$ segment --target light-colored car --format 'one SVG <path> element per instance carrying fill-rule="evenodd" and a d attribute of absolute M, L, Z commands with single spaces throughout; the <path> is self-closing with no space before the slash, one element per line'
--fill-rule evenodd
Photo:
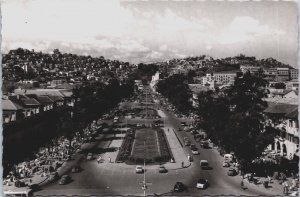
<path fill-rule="evenodd" d="M 191 147 L 191 150 L 192 154 L 197 155 L 199 154 L 199 152 L 197 148 L 195 147 Z"/>
<path fill-rule="evenodd" d="M 197 181 L 196 188 L 199 189 L 206 189 L 209 185 L 209 183 L 207 179 L 200 179 Z"/>
<path fill-rule="evenodd" d="M 136 167 L 135 172 L 138 173 L 143 173 L 144 171 L 143 167 L 139 165 L 137 166 Z"/>
<path fill-rule="evenodd" d="M 228 161 L 224 161 L 222 165 L 224 167 L 230 167 L 230 163 Z"/>

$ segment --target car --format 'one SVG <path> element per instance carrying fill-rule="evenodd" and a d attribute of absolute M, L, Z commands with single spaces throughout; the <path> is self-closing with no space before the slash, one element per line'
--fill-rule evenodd
<path fill-rule="evenodd" d="M 208 141 L 200 141 L 200 146 L 205 149 L 209 148 L 209 144 Z"/>
<path fill-rule="evenodd" d="M 228 176 L 233 176 L 237 175 L 237 172 L 234 168 L 230 168 L 227 173 Z"/>
<path fill-rule="evenodd" d="M 191 142 L 189 140 L 185 140 L 185 146 L 190 146 Z"/>
<path fill-rule="evenodd" d="M 195 149 L 191 151 L 193 155 L 197 155 L 200 154 L 198 150 L 196 149 Z"/>
<path fill-rule="evenodd" d="M 81 169 L 80 166 L 74 166 L 72 169 L 73 174 L 74 173 L 76 173 L 80 172 Z"/>
<path fill-rule="evenodd" d="M 94 159 L 93 158 L 93 154 L 92 153 L 88 153 L 87 158 L 85 159 L 90 160 Z"/>
<path fill-rule="evenodd" d="M 187 126 L 186 122 L 181 122 L 181 124 L 180 122 L 181 126 Z"/>
<path fill-rule="evenodd" d="M 230 167 L 230 163 L 226 161 L 225 160 L 222 164 L 223 167 Z"/>
<path fill-rule="evenodd" d="M 181 192 L 186 190 L 186 186 L 181 182 L 176 182 L 174 186 L 174 192 Z"/>
<path fill-rule="evenodd" d="M 208 169 L 209 168 L 209 164 L 207 160 L 200 160 L 200 167 L 203 169 Z"/>
<path fill-rule="evenodd" d="M 162 165 L 160 165 L 158 169 L 159 173 L 166 173 L 169 171 Z"/>
<path fill-rule="evenodd" d="M 204 179 L 202 178 L 198 180 L 196 186 L 197 189 L 206 189 L 209 185 L 209 183 L 207 179 Z"/>
<path fill-rule="evenodd" d="M 199 153 L 198 149 L 194 146 L 192 148 L 192 144 L 191 146 L 191 150 L 192 154 L 196 155 L 200 154 Z"/>
<path fill-rule="evenodd" d="M 59 183 L 59 185 L 63 185 L 67 184 L 71 181 L 71 177 L 68 175 L 63 175 L 60 180 Z"/>
<path fill-rule="evenodd" d="M 28 188 L 32 190 L 32 192 L 36 192 L 36 191 L 40 190 L 40 186 L 37 184 L 33 184 L 29 186 L 30 187 Z"/>
<path fill-rule="evenodd" d="M 137 166 L 136 167 L 135 172 L 138 173 L 143 173 L 144 171 L 143 167 L 139 165 Z"/>

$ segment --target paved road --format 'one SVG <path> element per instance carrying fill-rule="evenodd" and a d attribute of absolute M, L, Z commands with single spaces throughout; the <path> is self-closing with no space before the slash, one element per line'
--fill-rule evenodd
<path fill-rule="evenodd" d="M 164 122 L 166 128 L 174 129 L 179 139 L 182 140 L 184 136 L 188 136 L 192 142 L 197 145 L 200 151 L 200 156 L 194 156 L 194 162 L 187 168 L 170 170 L 164 174 L 158 173 L 157 166 L 147 166 L 146 176 L 146 180 L 149 184 L 146 194 L 151 195 L 190 195 L 194 196 L 205 195 L 248 195 L 252 196 L 257 195 L 275 195 L 274 191 L 250 186 L 248 190 L 243 191 L 240 187 L 240 177 L 229 177 L 225 168 L 221 166 L 222 162 L 222 158 L 215 149 L 201 149 L 198 143 L 195 142 L 191 134 L 177 130 L 180 125 L 180 121 L 171 113 L 166 111 L 160 106 L 155 106 L 163 110 L 166 115 Z M 70 195 L 74 194 L 81 195 L 129 195 L 142 196 L 144 192 L 141 187 L 141 183 L 143 180 L 143 174 L 135 174 L 135 165 L 130 165 L 106 162 L 99 164 L 94 160 L 92 161 L 84 161 L 80 164 L 83 169 L 81 173 L 70 173 L 73 180 L 71 183 L 63 186 L 54 183 L 44 186 L 41 191 L 34 193 L 37 195 Z M 184 183 L 188 186 L 188 192 L 172 194 L 173 187 L 176 181 L 180 181 Z M 205 190 L 198 190 L 195 188 L 196 182 L 200 177 L 208 179 L 211 186 Z M 199 159 L 205 159 L 209 161 L 210 165 L 213 169 L 209 170 L 201 170 L 199 164 Z M 99 148 L 107 146 L 108 141 L 104 141 L 98 144 Z M 183 147 L 185 154 L 191 154 L 189 147 Z"/>

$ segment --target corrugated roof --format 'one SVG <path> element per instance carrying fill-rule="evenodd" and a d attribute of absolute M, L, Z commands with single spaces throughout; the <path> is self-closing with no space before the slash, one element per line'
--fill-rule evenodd
<path fill-rule="evenodd" d="M 24 104 L 27 105 L 40 105 L 40 104 L 36 99 L 32 98 L 25 98 L 21 99 Z"/>
<path fill-rule="evenodd" d="M 206 86 L 202 86 L 201 84 L 188 84 L 189 87 L 192 92 L 197 94 L 198 93 L 208 91 L 210 90 L 210 88 Z"/>
<path fill-rule="evenodd" d="M 56 102 L 59 101 L 64 101 L 64 99 L 62 97 L 54 95 L 48 95 L 48 97 L 52 100 Z"/>
<path fill-rule="evenodd" d="M 22 110 L 23 108 L 23 107 L 15 103 L 10 100 L 4 99 L 2 99 L 2 109 L 5 110 L 12 110 L 10 111 Z"/>
<path fill-rule="evenodd" d="M 291 112 L 287 114 L 286 115 L 287 118 L 296 119 L 298 119 L 298 109 L 299 108 L 295 109 Z"/>
<path fill-rule="evenodd" d="M 268 106 L 264 111 L 265 113 L 280 114 L 286 114 L 290 113 L 296 109 L 298 109 L 298 105 L 294 105 L 281 103 L 269 103 L 268 101 Z"/>

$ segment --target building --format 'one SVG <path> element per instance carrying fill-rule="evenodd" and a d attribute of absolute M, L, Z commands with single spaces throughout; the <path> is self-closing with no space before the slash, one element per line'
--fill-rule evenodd
<path fill-rule="evenodd" d="M 201 78 L 201 82 L 202 86 L 206 86 L 210 88 L 210 89 L 214 89 L 216 84 L 216 82 L 213 75 L 211 74 L 205 74 L 207 75 Z"/>
<path fill-rule="evenodd" d="M 291 80 L 296 79 L 298 79 L 298 69 L 290 69 L 290 78 Z"/>
<path fill-rule="evenodd" d="M 294 90 L 298 91 L 299 83 L 297 79 L 294 79 L 285 83 L 287 91 L 288 90 Z"/>
<path fill-rule="evenodd" d="M 270 103 L 269 104 L 268 108 L 263 112 L 269 117 L 276 117 L 280 120 L 282 120 L 280 122 L 275 124 L 270 121 L 269 122 L 274 126 L 281 129 L 281 133 L 277 136 L 275 138 L 274 143 L 269 146 L 268 148 L 281 156 L 285 157 L 290 160 L 294 159 L 295 155 L 298 156 L 299 140 L 299 135 L 298 131 L 299 127 L 298 118 L 298 105 Z"/>
<path fill-rule="evenodd" d="M 24 117 L 28 117 L 33 115 L 38 114 L 40 113 L 40 109 L 41 105 L 36 99 L 27 97 L 28 96 L 22 95 L 11 95 L 13 96 L 9 96 L 9 100 L 10 100 L 14 103 L 19 105 L 23 107 L 23 109 Z"/>
<path fill-rule="evenodd" d="M 291 80 L 290 79 L 290 75 L 289 68 L 277 68 L 277 74 L 275 80 L 278 82 L 282 82 Z"/>
<path fill-rule="evenodd" d="M 23 107 L 22 106 L 12 102 L 11 100 L 6 99 L 2 99 L 2 110 L 3 121 L 4 123 L 8 123 L 19 120 L 20 119 L 24 118 L 23 109 Z"/>
<path fill-rule="evenodd" d="M 266 79 L 269 81 L 275 81 L 275 79 L 277 75 L 277 68 L 271 68 L 267 69 L 264 69 L 265 80 Z"/>
<path fill-rule="evenodd" d="M 240 66 L 240 69 L 243 74 L 247 72 L 248 71 L 252 74 L 257 74 L 261 68 L 262 67 L 254 66 Z"/>
<path fill-rule="evenodd" d="M 237 76 L 237 71 L 222 71 L 224 72 L 219 72 L 213 73 L 214 80 L 218 83 L 221 84 L 233 84 L 235 79 Z"/>

